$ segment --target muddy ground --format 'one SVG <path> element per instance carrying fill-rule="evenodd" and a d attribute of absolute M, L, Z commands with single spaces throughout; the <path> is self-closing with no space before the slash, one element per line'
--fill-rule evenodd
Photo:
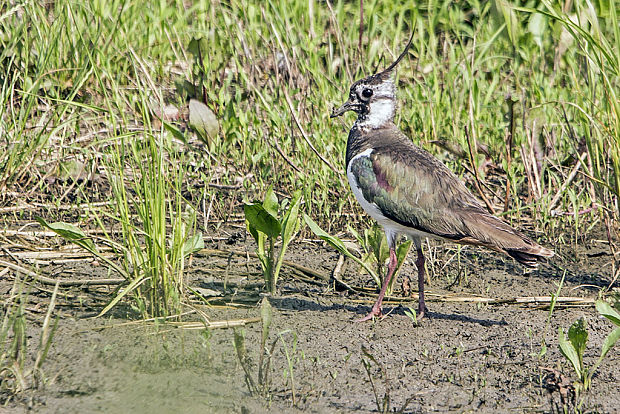
<path fill-rule="evenodd" d="M 303 276 L 285 267 L 279 295 L 269 298 L 274 313 L 268 343 L 273 350 L 268 381 L 261 395 L 251 395 L 233 343 L 234 329 L 184 330 L 168 325 L 130 322 L 131 309 L 118 308 L 112 317 L 93 319 L 105 297 L 98 289 L 62 291 L 79 297 L 59 297 L 59 325 L 44 368 L 44 385 L 1 408 L 0 412 L 75 413 L 221 413 L 302 412 L 319 413 L 378 412 L 389 404 L 389 411 L 411 413 L 446 412 L 553 412 L 559 404 L 559 394 L 547 391 L 551 382 L 547 369 L 555 369 L 574 381 L 575 375 L 558 350 L 558 327 L 568 328 L 579 316 L 587 319 L 590 336 L 585 361 L 588 366 L 598 358 L 601 343 L 613 327 L 590 306 L 558 305 L 551 315 L 545 303 L 489 304 L 445 301 L 474 295 L 496 299 L 550 295 L 556 292 L 565 268 L 566 273 L 561 295 L 595 298 L 600 288 L 611 283 L 608 266 L 611 259 L 604 244 L 593 244 L 576 254 L 569 248 L 558 248 L 558 256 L 539 270 L 528 274 L 510 259 L 474 248 L 464 248 L 457 259 L 455 246 L 433 245 L 430 256 L 434 259 L 428 297 L 430 316 L 415 326 L 405 311 L 417 304 L 415 299 L 388 302 L 383 309 L 391 314 L 379 321 L 362 323 L 351 322 L 367 313 L 374 297 L 336 289 L 329 281 Z M 213 306 L 202 308 L 211 322 L 259 317 L 258 263 L 250 258 L 197 254 L 190 263 L 188 284 L 201 290 Z M 586 412 L 620 412 L 620 347 L 616 346 L 598 370 L 583 404 Z M 317 243 L 299 243 L 291 247 L 288 259 L 329 276 L 339 259 L 336 252 Z M 106 269 L 89 261 L 50 265 L 42 269 L 74 278 L 108 277 Z M 255 382 L 258 374 L 261 323 L 251 323 L 243 328 L 249 361 L 248 371 Z M 372 287 L 374 283 L 351 262 L 346 262 L 340 278 L 351 285 Z M 253 250 L 242 237 L 208 243 L 208 248 L 226 250 Z M 31 344 L 36 344 L 43 313 L 30 314 Z M 411 275 L 415 287 L 414 253 L 410 255 L 398 279 Z M 50 293 L 33 287 L 30 299 L 44 305 Z M 2 279 L 1 290 L 8 293 L 12 280 Z M 394 295 L 403 295 L 399 282 Z M 226 273 L 227 289 L 221 285 Z M 225 297 L 207 297 L 224 292 Z"/>

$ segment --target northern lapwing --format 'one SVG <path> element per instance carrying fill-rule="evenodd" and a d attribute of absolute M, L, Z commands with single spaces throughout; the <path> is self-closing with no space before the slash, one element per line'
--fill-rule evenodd
<path fill-rule="evenodd" d="M 481 203 L 449 168 L 431 154 L 414 144 L 394 123 L 396 104 L 393 70 L 405 55 L 411 43 L 410 38 L 407 46 L 397 59 L 384 71 L 357 81 L 351 86 L 348 101 L 332 112 L 331 118 L 339 116 L 350 110 L 357 113 L 357 119 L 349 132 L 346 150 L 346 170 L 349 183 L 355 196 L 365 211 L 383 227 L 388 241 L 390 256 L 387 273 L 376 301 L 369 314 L 358 321 L 365 321 L 382 315 L 382 301 L 397 264 L 395 245 L 400 234 L 412 239 L 416 247 L 417 255 L 416 266 L 418 270 L 419 301 L 417 318 L 422 318 L 427 312 L 424 299 L 425 258 L 420 244 L 424 238 L 440 239 L 462 244 L 482 246 L 508 255 L 528 267 L 535 268 L 540 258 L 553 256 L 554 252 L 539 245 L 488 212 Z"/>

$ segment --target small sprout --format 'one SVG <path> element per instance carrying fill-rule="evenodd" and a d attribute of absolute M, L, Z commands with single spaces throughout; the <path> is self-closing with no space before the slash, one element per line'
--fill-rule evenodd
<path fill-rule="evenodd" d="M 405 315 L 406 315 L 412 320 L 414 325 L 417 325 L 417 315 L 416 310 L 410 307 L 408 307 L 408 309 L 404 311 Z"/>
<path fill-rule="evenodd" d="M 608 334 L 601 346 L 601 352 L 599 357 L 595 364 L 588 368 L 584 363 L 583 358 L 587 344 L 588 336 L 587 325 L 585 319 L 581 318 L 574 322 L 568 330 L 568 340 L 561 326 L 559 329 L 559 344 L 561 353 L 572 366 L 577 376 L 578 380 L 575 384 L 575 391 L 578 397 L 582 392 L 586 392 L 590 389 L 593 376 L 596 371 L 609 351 L 620 338 L 620 314 L 606 302 L 599 299 L 596 303 L 596 309 L 602 315 L 618 326 Z"/>
<path fill-rule="evenodd" d="M 280 204 L 271 186 L 267 191 L 263 203 L 246 203 L 244 207 L 247 228 L 257 243 L 257 251 L 267 290 L 272 294 L 276 292 L 277 283 L 284 258 L 285 251 L 300 227 L 299 212 L 302 199 L 300 191 L 295 192 L 290 202 L 284 201 Z M 281 239 L 281 247 L 276 258 L 275 242 L 279 235 Z M 278 210 L 284 211 L 282 217 L 278 218 Z"/>

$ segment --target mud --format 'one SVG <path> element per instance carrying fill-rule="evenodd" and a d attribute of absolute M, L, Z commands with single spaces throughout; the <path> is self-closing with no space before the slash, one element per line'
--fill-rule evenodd
<path fill-rule="evenodd" d="M 558 304 L 551 314 L 546 304 L 489 304 L 445 301 L 448 297 L 477 295 L 501 300 L 522 296 L 549 296 L 557 291 L 563 273 L 566 277 L 560 295 L 596 298 L 599 288 L 610 283 L 607 266 L 612 257 L 593 248 L 576 255 L 568 249 L 538 271 L 527 274 L 512 261 L 471 247 L 458 251 L 445 244 L 431 247 L 433 262 L 428 297 L 429 316 L 416 326 L 405 311 L 416 306 L 416 299 L 387 302 L 384 309 L 390 315 L 376 322 L 352 323 L 367 312 L 375 297 L 333 289 L 333 284 L 320 279 L 299 279 L 298 274 L 285 267 L 278 296 L 268 297 L 274 313 L 268 344 L 274 343 L 270 369 L 270 380 L 263 395 L 250 395 L 233 343 L 233 329 L 183 330 L 164 324 L 130 323 L 120 309 L 113 318 L 93 319 L 95 298 L 86 293 L 81 306 L 59 306 L 60 323 L 44 367 L 44 386 L 28 393 L 28 398 L 11 402 L 5 412 L 70 413 L 241 413 L 286 412 L 330 413 L 392 411 L 410 413 L 445 412 L 552 412 L 558 408 L 559 394 L 550 394 L 545 385 L 548 368 L 556 369 L 575 381 L 574 373 L 558 350 L 558 327 L 566 329 L 579 317 L 586 317 L 590 335 L 584 363 L 589 366 L 597 360 L 604 337 L 613 329 L 611 323 L 597 316 L 593 306 L 569 306 Z M 206 291 L 225 292 L 225 296 L 204 311 L 212 321 L 259 317 L 258 262 L 240 257 L 198 256 L 190 263 L 188 284 Z M 610 413 L 620 411 L 620 347 L 615 346 L 594 376 L 592 388 L 583 401 L 584 411 Z M 314 242 L 294 245 L 286 258 L 329 275 L 338 260 L 337 253 Z M 256 379 L 259 363 L 261 324 L 256 322 L 243 328 L 252 377 Z M 340 277 L 351 285 L 373 287 L 373 282 L 352 263 L 347 262 Z M 101 266 L 83 263 L 71 269 L 73 277 L 107 276 Z M 415 258 L 411 254 L 398 279 L 411 275 L 415 287 Z M 229 245 L 214 242 L 209 248 L 251 250 L 251 245 Z M 32 291 L 42 303 L 49 296 Z M 222 306 L 222 301 L 245 306 Z M 32 343 L 39 337 L 33 330 Z M 399 283 L 394 294 L 401 295 Z M 227 290 L 221 284 L 226 276 Z"/>

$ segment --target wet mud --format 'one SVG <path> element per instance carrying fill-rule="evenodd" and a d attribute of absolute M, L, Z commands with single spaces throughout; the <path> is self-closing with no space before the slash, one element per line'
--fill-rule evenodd
<path fill-rule="evenodd" d="M 59 306 L 60 322 L 43 369 L 44 385 L 23 400 L 12 401 L 2 412 L 73 413 L 246 413 L 281 412 L 338 413 L 404 412 L 409 413 L 446 412 L 554 412 L 562 407 L 557 389 L 552 394 L 549 373 L 554 370 L 574 382 L 575 374 L 559 352 L 558 328 L 566 330 L 577 318 L 584 317 L 588 323 L 589 341 L 584 360 L 587 366 L 595 363 L 605 336 L 613 329 L 611 323 L 598 315 L 593 306 L 558 303 L 552 313 L 547 302 L 532 299 L 554 295 L 564 274 L 560 296 L 595 298 L 601 286 L 611 283 L 606 268 L 612 257 L 587 250 L 578 254 L 563 252 L 539 270 L 527 273 L 510 259 L 474 248 L 458 249 L 444 244 L 430 247 L 430 283 L 427 293 L 430 316 L 414 324 L 409 310 L 417 307 L 416 297 L 402 298 L 401 281 L 411 276 L 411 286 L 416 286 L 414 258 L 411 254 L 399 275 L 392 300 L 385 303 L 386 318 L 364 323 L 351 321 L 367 313 L 374 299 L 374 282 L 347 260 L 337 278 L 350 286 L 369 287 L 369 294 L 339 288 L 338 284 L 285 267 L 277 296 L 261 294 L 258 262 L 250 257 L 200 254 L 193 258 L 188 271 L 188 284 L 206 295 L 201 308 L 210 321 L 253 320 L 260 316 L 260 299 L 267 297 L 274 313 L 265 352 L 261 348 L 261 323 L 249 323 L 236 331 L 245 337 L 246 366 L 240 363 L 234 343 L 234 329 L 186 330 L 167 324 L 132 322 L 120 307 L 114 315 L 97 319 L 91 317 L 100 309 L 92 306 L 97 300 L 82 291 L 82 305 Z M 620 412 L 620 353 L 617 346 L 608 355 L 593 378 L 591 391 L 582 400 L 584 412 Z M 291 247 L 286 259 L 315 270 L 328 278 L 339 260 L 336 252 L 317 243 L 300 243 Z M 88 262 L 68 264 L 74 277 L 108 274 L 102 267 Z M 259 383 L 258 363 L 269 360 L 267 380 L 261 384 L 261 395 L 250 395 L 247 376 Z M 252 251 L 251 245 L 213 242 L 210 249 Z M 43 303 L 50 296 L 33 289 L 32 296 Z M 491 299 L 494 303 L 476 302 L 473 297 Z M 35 320 L 31 342 L 37 341 Z"/>

